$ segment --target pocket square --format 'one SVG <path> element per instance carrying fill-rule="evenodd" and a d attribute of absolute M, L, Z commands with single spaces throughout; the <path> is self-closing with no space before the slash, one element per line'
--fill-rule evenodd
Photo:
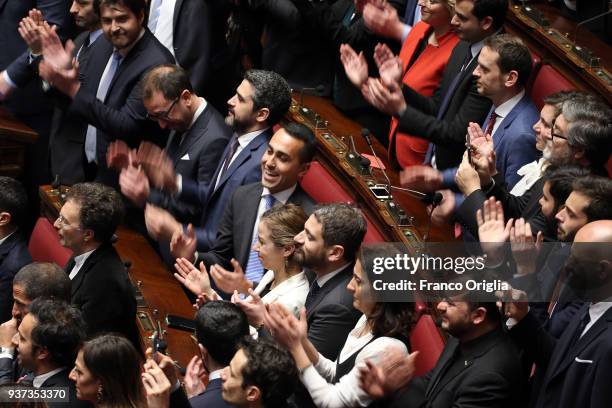
<path fill-rule="evenodd" d="M 577 357 L 575 357 L 575 362 L 580 363 L 592 364 L 593 362 L 593 360 L 584 360 Z"/>
<path fill-rule="evenodd" d="M 189 154 L 187 152 L 182 158 L 181 156 L 181 160 L 190 160 Z"/>

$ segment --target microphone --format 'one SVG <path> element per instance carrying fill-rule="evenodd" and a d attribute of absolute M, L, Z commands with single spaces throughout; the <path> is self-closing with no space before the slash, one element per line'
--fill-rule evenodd
<path fill-rule="evenodd" d="M 311 93 L 315 95 L 320 96 L 324 94 L 325 92 L 325 86 L 320 84 L 315 87 L 304 87 L 300 89 L 300 106 L 303 106 L 303 99 L 304 93 Z"/>
<path fill-rule="evenodd" d="M 363 137 L 368 145 L 381 171 L 384 176 L 387 183 L 387 188 L 388 194 L 390 198 L 392 197 L 391 188 L 392 190 L 392 185 L 383 165 L 376 153 L 373 147 L 370 137 L 370 131 L 366 128 L 362 128 L 361 133 Z"/>

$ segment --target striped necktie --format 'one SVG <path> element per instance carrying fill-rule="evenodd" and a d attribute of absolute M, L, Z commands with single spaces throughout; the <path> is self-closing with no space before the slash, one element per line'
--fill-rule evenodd
<path fill-rule="evenodd" d="M 248 260 L 246 269 L 245 274 L 246 279 L 255 283 L 260 281 L 263 275 L 264 269 L 259 259 L 258 252 L 252 249 L 254 245 L 258 238 L 257 232 L 256 231 L 251 242 L 251 249 Z M 264 212 L 268 210 L 273 206 L 276 200 L 272 194 L 268 194 L 263 196 L 264 202 Z M 259 221 L 260 217 L 258 217 L 256 221 L 257 223 Z"/>

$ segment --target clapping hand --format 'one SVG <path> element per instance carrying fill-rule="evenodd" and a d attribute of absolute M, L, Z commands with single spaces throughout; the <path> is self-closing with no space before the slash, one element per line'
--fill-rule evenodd
<path fill-rule="evenodd" d="M 39 28 L 44 24 L 48 26 L 44 20 L 42 14 L 39 10 L 34 8 L 29 11 L 27 16 L 22 19 L 19 24 L 18 31 L 20 35 L 29 48 L 32 54 L 39 55 L 42 53 L 42 41 Z"/>
<path fill-rule="evenodd" d="M 109 168 L 113 168 L 119 172 L 124 169 L 131 165 L 135 165 L 137 162 L 134 150 L 130 149 L 129 147 L 123 140 L 117 139 L 109 144 L 108 146 L 106 155 L 107 165 Z"/>
<path fill-rule="evenodd" d="M 264 323 L 266 327 L 278 343 L 293 353 L 298 348 L 302 346 L 302 341 L 307 338 L 307 321 L 305 308 L 301 308 L 299 320 L 283 306 L 277 302 L 267 305 L 264 319 Z"/>
<path fill-rule="evenodd" d="M 357 54 L 349 44 L 342 44 L 340 47 L 340 59 L 343 64 L 347 77 L 355 87 L 360 89 L 364 85 L 368 78 L 368 67 L 363 51 Z"/>
<path fill-rule="evenodd" d="M 142 142 L 139 147 L 136 153 L 138 162 L 141 163 L 151 183 L 157 188 L 174 193 L 178 190 L 174 165 L 164 150 L 149 142 Z"/>
<path fill-rule="evenodd" d="M 141 376 L 146 395 L 147 403 L 148 408 L 169 408 L 170 392 L 172 385 L 162 370 L 154 360 L 150 359 L 144 365 L 144 370 Z"/>
<path fill-rule="evenodd" d="M 174 258 L 185 258 L 190 261 L 195 261 L 195 252 L 197 248 L 197 238 L 192 224 L 188 224 L 186 233 L 181 229 L 177 229 L 173 234 L 170 243 L 170 249 L 171 253 Z"/>
<path fill-rule="evenodd" d="M 191 359 L 186 368 L 186 372 L 184 378 L 184 388 L 188 398 L 191 398 L 204 392 L 206 388 L 205 383 L 208 377 L 208 374 L 204 368 L 204 365 L 200 356 L 196 355 Z"/>
<path fill-rule="evenodd" d="M 189 290 L 195 295 L 206 294 L 211 296 L 213 291 L 210 284 L 210 279 L 206 267 L 203 262 L 200 262 L 200 266 L 198 270 L 191 262 L 184 258 L 177 258 L 174 266 L 177 272 L 174 273 L 174 277 Z"/>
<path fill-rule="evenodd" d="M 395 348 L 391 348 L 386 350 L 381 362 L 375 366 L 373 362 L 366 360 L 365 365 L 358 368 L 359 372 L 359 380 L 360 386 L 368 395 L 374 399 L 380 399 L 393 393 L 406 385 L 413 379 L 416 369 L 416 359 L 419 353 L 418 350 L 406 356 L 405 353 Z"/>
<path fill-rule="evenodd" d="M 400 183 L 403 187 L 417 190 L 425 192 L 433 192 L 440 189 L 442 187 L 443 177 L 441 172 L 429 166 L 415 165 L 406 168 L 400 172 Z"/>
<path fill-rule="evenodd" d="M 362 93 L 367 102 L 382 112 L 391 115 L 399 115 L 403 113 L 407 106 L 399 84 L 391 84 L 387 87 L 382 83 L 380 79 L 373 78 L 369 78 L 367 82 L 367 87 L 362 87 Z"/>
<path fill-rule="evenodd" d="M 493 264 L 501 263 L 504 257 L 504 245 L 508 240 L 510 236 L 510 231 L 513 224 L 513 218 L 504 223 L 504 213 L 503 208 L 500 202 L 493 197 L 484 201 L 483 209 L 478 209 L 476 216 L 478 225 L 478 232 L 482 250 L 488 257 L 488 263 Z"/>
<path fill-rule="evenodd" d="M 469 196 L 471 194 L 475 191 L 481 188 L 480 179 L 479 175 L 469 161 L 468 151 L 466 151 L 463 156 L 462 162 L 460 164 L 455 175 L 455 181 L 458 187 L 465 196 Z"/>
<path fill-rule="evenodd" d="M 374 59 L 378 68 L 381 80 L 386 87 L 390 87 L 394 85 L 398 85 L 400 83 L 403 70 L 403 65 L 401 59 L 395 56 L 389 47 L 385 44 L 380 43 L 376 45 L 374 52 Z"/>
<path fill-rule="evenodd" d="M 364 5 L 362 16 L 365 26 L 374 33 L 379 36 L 386 37 L 400 41 L 401 39 L 404 28 L 404 24 L 399 19 L 396 9 L 387 2 L 370 1 Z"/>
<path fill-rule="evenodd" d="M 259 327 L 264 323 L 265 309 L 265 305 L 260 296 L 251 289 L 248 289 L 249 297 L 243 300 L 237 291 L 234 292 L 231 298 L 232 302 L 240 307 L 246 315 L 250 325 L 254 327 Z"/>
<path fill-rule="evenodd" d="M 212 277 L 217 287 L 226 293 L 232 293 L 237 290 L 240 293 L 248 293 L 248 289 L 253 287 L 253 283 L 247 280 L 242 268 L 236 259 L 232 258 L 230 262 L 235 270 L 229 271 L 217 264 L 211 266 L 210 271 Z"/>
<path fill-rule="evenodd" d="M 536 266 L 543 240 L 543 232 L 539 231 L 536 238 L 533 237 L 530 224 L 522 218 L 518 218 L 510 231 L 510 240 L 512 253 L 516 263 L 518 275 L 524 275 L 536 272 Z"/>
<path fill-rule="evenodd" d="M 150 236 L 155 240 L 170 241 L 175 232 L 182 229 L 182 225 L 167 211 L 161 208 L 148 203 L 145 207 L 145 225 Z"/>

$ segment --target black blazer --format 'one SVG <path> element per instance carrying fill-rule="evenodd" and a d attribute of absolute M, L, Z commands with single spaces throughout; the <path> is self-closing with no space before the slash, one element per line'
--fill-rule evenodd
<path fill-rule="evenodd" d="M 460 163 L 465 147 L 465 137 L 469 122 L 483 123 L 491 106 L 490 100 L 478 94 L 476 87 L 476 82 L 472 74 L 477 64 L 477 56 L 471 60 L 465 70 L 460 70 L 469 52 L 470 44 L 464 41 L 460 41 L 453 50 L 446 66 L 442 80 L 432 97 L 425 97 L 408 86 L 403 85 L 403 93 L 408 107 L 399 119 L 399 131 L 425 138 L 436 145 L 436 167 L 441 170 L 456 166 Z M 440 120 L 436 118 L 446 92 L 457 75 L 461 76 L 447 107 Z"/>
<path fill-rule="evenodd" d="M 536 357 L 536 366 L 546 371 L 541 380 L 534 384 L 530 406 L 535 407 L 567 408 L 582 407 L 601 408 L 610 406 L 610 396 L 612 362 L 612 309 L 608 309 L 572 347 L 573 336 L 589 306 L 585 304 L 574 316 L 559 339 L 554 338 L 542 327 L 534 316 L 530 313 L 509 332 L 521 346 L 531 349 Z"/>
<path fill-rule="evenodd" d="M 524 386 L 521 376 L 521 365 L 518 351 L 510 338 L 500 328 L 486 334 L 470 342 L 459 349 L 460 345 L 456 338 L 450 337 L 434 368 L 424 377 L 416 378 L 404 389 L 397 394 L 389 407 L 429 407 L 433 408 L 452 407 L 506 407 L 511 408 L 523 406 Z M 460 363 L 448 366 L 454 355 L 461 350 Z"/>
<path fill-rule="evenodd" d="M 203 393 L 193 397 L 189 401 L 192 408 L 228 408 L 233 407 L 222 399 L 222 379 L 215 379 L 210 381 L 206 389 Z"/>
<path fill-rule="evenodd" d="M 173 131 L 166 146 L 166 153 L 173 163 L 175 172 L 181 175 L 185 179 L 197 181 L 200 188 L 208 188 L 226 146 L 232 135 L 231 129 L 225 124 L 224 119 L 212 105 L 208 104 L 191 128 L 182 135 Z M 167 209 L 180 221 L 184 223 L 195 223 L 199 221 L 201 213 L 201 206 L 180 201 L 173 195 L 165 194 L 158 190 L 152 190 L 148 201 Z"/>
<path fill-rule="evenodd" d="M 4 322 L 10 320 L 13 301 L 12 290 L 12 284 L 15 274 L 24 266 L 32 262 L 31 256 L 28 251 L 27 244 L 18 231 L 16 231 L 3 242 L 0 246 L 0 322 Z"/>
<path fill-rule="evenodd" d="M 48 402 L 47 405 L 50 408 L 72 407 L 77 408 L 88 408 L 93 406 L 90 402 L 78 400 L 76 396 L 75 382 L 69 379 L 69 375 L 72 367 L 63 370 L 46 379 L 41 386 L 41 388 L 62 387 L 67 387 L 69 395 L 69 402 L 68 404 L 61 402 Z"/>
<path fill-rule="evenodd" d="M 350 332 L 354 327 L 361 314 L 353 306 L 353 296 L 346 288 L 351 279 L 354 266 L 352 262 L 340 272 L 323 285 L 310 303 L 307 309 L 308 337 L 318 351 L 324 356 L 332 361 L 336 359 Z"/>
<path fill-rule="evenodd" d="M 146 28 L 144 34 L 120 64 L 114 76 L 104 102 L 97 100 L 96 94 L 102 75 L 113 50 L 113 46 L 105 37 L 101 37 L 92 45 L 86 66 L 80 68 L 81 87 L 67 108 L 67 114 L 54 135 L 51 147 L 51 165 L 53 174 L 59 174 L 63 183 L 72 184 L 85 180 L 83 165 L 84 157 L 84 146 L 87 123 L 98 128 L 96 150 L 98 164 L 100 168 L 97 181 L 102 181 L 116 185 L 116 175 L 106 168 L 106 152 L 108 144 L 115 139 L 122 139 L 135 148 L 140 142 L 145 137 L 159 144 L 165 133 L 153 122 L 146 119 L 146 111 L 142 102 L 139 83 L 143 75 L 151 68 L 161 64 L 174 63 L 174 59 L 170 53 Z"/>
<path fill-rule="evenodd" d="M 113 246 L 107 243 L 100 246 L 88 257 L 79 271 L 72 281 L 71 303 L 81 310 L 83 318 L 87 327 L 87 335 L 92 336 L 100 333 L 111 332 L 118 332 L 133 342 L 136 349 L 140 351 L 140 341 L 135 321 L 136 317 L 136 303 L 134 290 L 130 282 L 125 267 Z M 65 271 L 69 274 L 74 265 L 74 258 L 71 258 L 66 267 Z"/>
<path fill-rule="evenodd" d="M 219 264 L 226 268 L 231 268 L 230 259 L 235 258 L 243 267 L 246 267 L 251 249 L 252 237 L 261 195 L 263 188 L 260 182 L 238 187 L 234 192 L 226 207 L 219 225 L 217 238 L 211 250 L 203 254 L 196 264 L 203 260 L 207 267 L 214 264 Z M 287 201 L 301 206 L 307 214 L 311 212 L 314 206 L 314 202 L 297 184 L 296 189 Z"/>

